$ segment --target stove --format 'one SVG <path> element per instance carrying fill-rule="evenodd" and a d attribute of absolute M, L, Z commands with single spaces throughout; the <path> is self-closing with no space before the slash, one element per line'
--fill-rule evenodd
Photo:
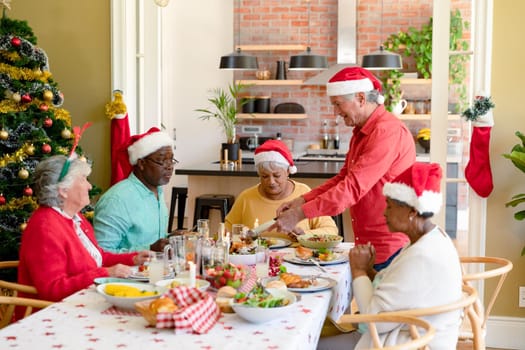
<path fill-rule="evenodd" d="M 301 156 L 296 160 L 301 161 L 327 161 L 344 162 L 346 154 L 340 150 L 322 149 L 318 150 L 307 150 L 306 154 Z"/>

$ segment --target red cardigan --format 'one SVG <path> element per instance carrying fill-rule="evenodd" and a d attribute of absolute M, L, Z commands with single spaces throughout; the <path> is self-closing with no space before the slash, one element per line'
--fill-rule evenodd
<path fill-rule="evenodd" d="M 72 219 L 68 219 L 50 207 L 41 206 L 32 215 L 22 235 L 18 271 L 18 282 L 36 287 L 38 294 L 37 298 L 52 301 L 59 301 L 72 294 L 91 285 L 94 278 L 109 276 L 105 267 L 98 267 L 81 242 L 76 233 Z M 100 251 L 102 256 L 103 266 L 112 266 L 118 263 L 133 265 L 133 258 L 137 253 L 131 253 L 117 254 L 104 251 L 98 246 L 92 225 L 82 216 L 81 228 Z"/>

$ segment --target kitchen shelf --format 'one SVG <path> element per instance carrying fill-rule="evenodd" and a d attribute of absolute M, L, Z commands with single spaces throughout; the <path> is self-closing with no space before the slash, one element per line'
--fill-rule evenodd
<path fill-rule="evenodd" d="M 398 116 L 400 120 L 415 121 L 419 121 L 417 120 L 424 121 L 430 121 L 431 119 L 431 114 L 400 114 L 402 115 Z M 449 114 L 448 116 L 448 120 L 451 121 L 456 121 L 460 120 L 461 116 L 458 114 Z"/>
<path fill-rule="evenodd" d="M 276 86 L 295 85 L 302 85 L 304 81 L 302 80 L 237 80 L 236 82 L 237 84 L 250 85 L 259 85 Z"/>
<path fill-rule="evenodd" d="M 236 115 L 238 119 L 249 120 L 295 120 L 306 119 L 308 116 L 305 114 L 287 114 L 281 113 L 283 114 L 267 113 L 254 113 L 250 114 L 246 113 L 241 113 Z"/>
<path fill-rule="evenodd" d="M 431 79 L 427 79 L 411 78 L 401 78 L 400 81 L 401 85 L 431 85 L 432 81 Z"/>
<path fill-rule="evenodd" d="M 269 44 L 271 45 L 237 45 L 235 49 L 239 48 L 244 51 L 305 51 L 308 47 L 305 45 L 296 44 L 292 45 L 273 45 Z"/>

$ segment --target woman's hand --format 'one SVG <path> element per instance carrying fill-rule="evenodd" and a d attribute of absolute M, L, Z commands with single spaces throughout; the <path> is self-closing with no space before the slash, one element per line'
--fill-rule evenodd
<path fill-rule="evenodd" d="M 109 267 L 106 268 L 107 271 L 110 277 L 128 278 L 127 277 L 131 274 L 131 267 L 123 264 L 116 264 L 116 265 Z"/>
<path fill-rule="evenodd" d="M 372 268 L 375 260 L 375 248 L 369 243 L 365 245 L 357 245 L 349 251 L 349 258 L 352 277 L 355 278 L 360 276 L 367 275 Z"/>
<path fill-rule="evenodd" d="M 133 261 L 134 265 L 142 265 L 146 262 L 150 260 L 149 259 L 153 251 L 145 250 L 143 251 L 138 252 L 138 254 L 133 257 Z"/>

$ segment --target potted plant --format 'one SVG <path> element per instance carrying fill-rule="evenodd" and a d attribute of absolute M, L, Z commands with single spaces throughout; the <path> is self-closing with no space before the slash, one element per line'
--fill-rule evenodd
<path fill-rule="evenodd" d="M 431 78 L 432 64 L 432 17 L 430 21 L 419 30 L 415 28 L 411 27 L 405 32 L 390 35 L 384 43 L 384 47 L 391 51 L 397 52 L 414 60 L 415 68 L 420 78 L 427 79 Z M 449 70 L 450 80 L 450 84 L 454 85 L 458 100 L 457 111 L 463 110 L 467 103 L 466 82 L 466 64 L 468 56 L 459 54 L 450 56 Z M 384 71 L 380 76 L 381 81 L 382 80 L 386 106 L 390 110 L 398 103 L 402 96 L 400 80 L 402 74 L 396 70 Z M 451 51 L 466 51 L 468 48 L 468 41 L 463 38 L 463 30 L 468 28 L 469 24 L 462 19 L 460 11 L 457 9 L 451 13 L 450 24 L 450 37 L 449 42 Z"/>
<path fill-rule="evenodd" d="M 239 108 L 249 100 L 245 99 L 240 99 L 240 94 L 247 86 L 239 83 L 237 84 L 233 83 L 229 85 L 227 90 L 220 88 L 213 89 L 213 96 L 207 99 L 213 105 L 213 109 L 202 108 L 195 111 L 203 113 L 199 118 L 204 120 L 208 120 L 212 118 L 216 119 L 221 125 L 225 134 L 226 143 L 222 143 L 221 160 L 224 154 L 224 150 L 228 149 L 228 159 L 223 159 L 226 161 L 231 160 L 235 161 L 238 160 L 238 155 L 239 145 L 236 141 L 236 125 L 238 122 L 237 116 Z"/>
<path fill-rule="evenodd" d="M 525 173 L 525 135 L 518 131 L 514 134 L 521 140 L 521 144 L 516 144 L 512 149 L 510 154 L 503 154 L 504 157 L 511 160 L 515 167 Z M 513 196 L 511 201 L 508 202 L 504 205 L 507 207 L 515 207 L 520 204 L 525 202 L 525 193 L 521 193 Z M 521 221 L 521 220 L 525 219 L 525 210 L 521 210 L 513 214 L 514 218 Z M 523 257 L 525 254 L 525 247 L 523 247 L 521 253 Z"/>

